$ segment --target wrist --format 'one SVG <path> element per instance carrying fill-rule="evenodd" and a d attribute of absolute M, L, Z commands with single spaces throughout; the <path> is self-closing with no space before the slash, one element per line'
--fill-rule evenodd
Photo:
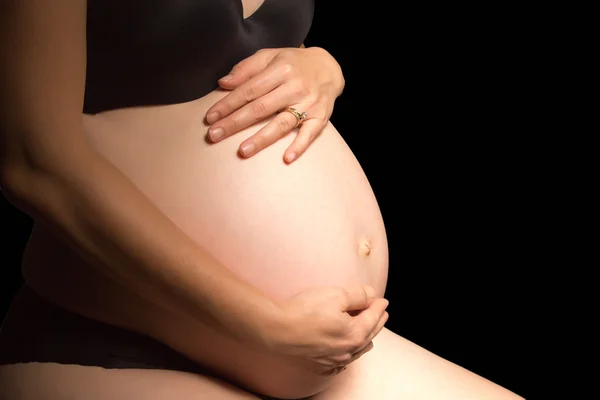
<path fill-rule="evenodd" d="M 329 67 L 333 74 L 332 83 L 333 81 L 334 93 L 337 98 L 342 94 L 345 86 L 345 79 L 340 65 L 330 52 L 323 48 L 314 46 L 316 47 L 308 47 L 307 50 L 315 51 L 328 61 L 323 64 Z"/>
<path fill-rule="evenodd" d="M 290 317 L 284 312 L 281 302 L 265 297 L 261 305 L 258 307 L 256 312 L 250 313 L 251 319 L 250 323 L 252 327 L 251 331 L 256 334 L 251 338 L 256 346 L 263 350 L 270 352 L 278 352 L 281 347 L 286 341 L 286 337 L 290 329 Z"/>
<path fill-rule="evenodd" d="M 211 312 L 216 320 L 215 322 L 231 337 L 244 345 L 260 351 L 272 351 L 276 346 L 277 334 L 285 324 L 283 310 L 278 302 L 252 285 L 231 276 L 231 282 L 227 279 L 221 279 L 220 290 L 212 293 L 215 298 L 209 298 L 206 303 L 211 304 Z"/>

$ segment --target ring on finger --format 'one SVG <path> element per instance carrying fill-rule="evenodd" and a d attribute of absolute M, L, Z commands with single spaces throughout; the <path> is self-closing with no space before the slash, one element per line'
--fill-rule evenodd
<path fill-rule="evenodd" d="M 296 124 L 294 128 L 298 127 L 307 117 L 307 113 L 306 112 L 302 112 L 292 107 L 289 107 L 282 111 L 291 113 L 295 116 L 297 120 Z"/>

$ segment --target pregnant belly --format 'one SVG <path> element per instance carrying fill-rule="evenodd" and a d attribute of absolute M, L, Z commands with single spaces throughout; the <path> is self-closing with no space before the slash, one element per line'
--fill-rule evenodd
<path fill-rule="evenodd" d="M 85 117 L 85 130 L 93 146 L 124 173 L 175 223 L 201 246 L 239 276 L 277 298 L 289 297 L 308 287 L 371 284 L 383 295 L 387 275 L 387 245 L 384 226 L 374 194 L 359 164 L 335 128 L 330 124 L 300 159 L 289 166 L 282 161 L 283 152 L 295 137 L 292 133 L 250 159 L 238 158 L 237 149 L 242 140 L 257 131 L 266 121 L 245 130 L 217 144 L 209 144 L 205 139 L 207 126 L 203 122 L 204 111 L 223 94 L 216 92 L 198 101 L 173 106 L 121 110 Z M 134 295 L 97 274 L 64 248 L 40 229 L 32 238 L 25 257 L 24 274 L 34 287 L 64 306 L 91 317 L 145 332 L 162 340 L 181 351 L 247 385 L 259 379 L 258 372 L 277 371 L 281 383 L 298 374 L 294 369 L 280 365 L 277 360 L 260 359 L 260 368 L 255 368 L 260 355 L 253 355 L 191 321 L 185 321 Z M 303 386 L 297 392 L 313 390 L 324 382 L 321 378 L 312 382 L 304 377 Z M 70 285 L 56 278 L 68 274 Z M 258 384 L 256 390 L 278 391 Z"/>

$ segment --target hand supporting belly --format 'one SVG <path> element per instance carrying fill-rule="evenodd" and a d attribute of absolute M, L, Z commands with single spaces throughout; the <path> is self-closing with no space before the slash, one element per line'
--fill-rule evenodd
<path fill-rule="evenodd" d="M 167 215 L 194 240 L 237 275 L 278 299 L 288 299 L 306 289 L 317 287 L 372 285 L 379 296 L 383 296 L 387 274 L 387 244 L 382 219 L 374 196 L 360 165 L 333 126 L 329 125 L 303 156 L 291 165 L 286 165 L 280 156 L 294 137 L 289 135 L 251 159 L 241 159 L 236 155 L 239 143 L 263 125 L 256 125 L 213 146 L 205 141 L 206 126 L 202 121 L 202 104 L 187 103 L 182 105 L 148 109 L 121 110 L 86 118 L 87 135 L 94 147 L 122 171 Z M 254 390 L 282 397 L 290 396 L 303 397 L 324 388 L 332 380 L 308 373 L 292 362 L 252 351 L 218 334 L 211 328 L 169 313 L 98 277 L 83 265 L 71 265 L 73 279 L 81 283 L 70 301 L 68 290 L 60 295 L 63 302 L 79 308 L 76 312 L 151 335 L 221 374 Z M 90 296 L 110 293 L 111 301 L 91 306 Z M 51 261 L 53 274 L 70 267 L 57 256 Z M 49 257 L 40 267 L 48 269 Z"/>

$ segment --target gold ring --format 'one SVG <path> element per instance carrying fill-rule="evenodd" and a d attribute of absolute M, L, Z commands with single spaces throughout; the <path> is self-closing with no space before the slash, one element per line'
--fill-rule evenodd
<path fill-rule="evenodd" d="M 298 127 L 303 121 L 307 117 L 307 113 L 305 112 L 301 112 L 295 108 L 289 107 L 284 110 L 284 111 L 292 113 L 296 118 L 297 122 L 294 128 Z"/>

